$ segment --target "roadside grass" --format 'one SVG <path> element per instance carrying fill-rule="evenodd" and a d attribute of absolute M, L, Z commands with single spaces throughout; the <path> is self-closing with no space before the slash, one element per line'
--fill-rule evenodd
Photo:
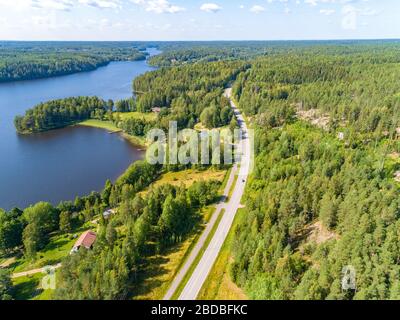
<path fill-rule="evenodd" d="M 90 127 L 93 127 L 107 130 L 113 133 L 119 132 L 123 131 L 116 126 L 110 121 L 105 121 L 93 119 L 90 119 L 79 123 L 78 124 L 78 125 Z"/>
<path fill-rule="evenodd" d="M 212 229 L 205 242 L 192 264 L 183 278 L 177 289 L 173 295 L 171 300 L 177 300 L 184 289 L 187 283 L 195 270 L 197 266 L 204 254 L 215 234 L 218 228 L 222 218 L 225 212 L 225 209 L 222 209 Z"/>
<path fill-rule="evenodd" d="M 174 246 L 163 253 L 154 255 L 148 258 L 148 263 L 143 273 L 139 277 L 144 279 L 139 285 L 131 289 L 131 294 L 135 300 L 158 300 L 163 299 L 175 277 L 182 267 L 189 256 L 201 235 L 205 227 L 215 210 L 215 206 L 211 205 L 202 209 L 200 214 L 202 219 L 197 228 L 188 236 L 186 240 L 181 243 Z M 209 169 L 210 170 L 199 170 L 192 169 L 179 172 L 165 173 L 160 179 L 153 184 L 159 186 L 165 184 L 181 185 L 181 183 L 188 187 L 196 181 L 203 180 L 217 180 L 222 181 L 222 186 L 226 186 L 229 177 L 230 171 Z M 221 188 L 221 195 L 224 189 Z"/>
<path fill-rule="evenodd" d="M 231 198 L 235 188 L 237 182 L 239 177 L 238 172 L 239 174 L 239 165 L 236 173 L 234 177 L 234 180 L 228 194 L 228 196 L 226 200 L 228 202 Z"/>
<path fill-rule="evenodd" d="M 229 270 L 232 259 L 230 251 L 233 243 L 236 227 L 241 224 L 245 217 L 245 212 L 243 209 L 239 209 L 234 221 L 234 223 L 215 263 L 202 288 L 198 297 L 199 300 L 248 300 L 244 292 L 237 285 L 233 283 L 230 277 Z"/>
<path fill-rule="evenodd" d="M 13 286 L 12 293 L 15 300 L 51 300 L 54 291 L 50 289 L 44 290 L 42 289 L 41 284 L 42 280 L 45 274 L 41 273 L 32 275 L 13 279 Z M 57 271 L 56 274 L 57 277 Z"/>
<path fill-rule="evenodd" d="M 201 234 L 201 232 L 204 228 L 203 224 L 200 225 L 188 236 L 186 240 L 168 249 L 167 251 L 160 254 L 156 254 L 146 258 L 147 262 L 143 272 L 137 276 L 143 279 L 138 285 L 131 289 L 131 295 L 134 300 L 162 300 L 169 288 L 172 282 L 179 271 L 190 254 Z M 210 213 L 213 211 L 214 207 L 210 206 L 203 209 L 201 213 L 203 220 L 209 219 Z"/>
<path fill-rule="evenodd" d="M 73 232 L 66 234 L 56 234 L 51 237 L 49 242 L 42 250 L 37 253 L 37 259 L 33 261 L 27 259 L 23 256 L 17 259 L 14 263 L 9 266 L 12 273 L 17 273 L 39 268 L 44 267 L 48 265 L 53 265 L 57 264 L 62 261 L 62 259 L 69 255 L 70 251 L 77 240 L 74 236 L 75 234 L 79 236 L 83 232 L 88 230 L 93 229 L 93 224 L 88 223 L 83 226 L 74 230 Z"/>

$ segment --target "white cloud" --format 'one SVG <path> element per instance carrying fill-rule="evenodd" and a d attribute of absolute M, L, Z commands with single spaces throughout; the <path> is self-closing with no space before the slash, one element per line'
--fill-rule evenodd
<path fill-rule="evenodd" d="M 368 8 L 360 10 L 360 15 L 367 16 L 375 16 L 379 14 L 378 11 L 370 8 Z"/>
<path fill-rule="evenodd" d="M 357 10 L 354 6 L 350 5 L 344 5 L 342 9 L 342 28 L 346 30 L 356 30 L 357 28 Z"/>
<path fill-rule="evenodd" d="M 51 10 L 68 11 L 75 7 L 79 5 L 85 5 L 101 9 L 113 9 L 121 7 L 121 0 L 15 0 L 11 1 L 7 0 L 0 0 L 0 6 L 6 6 L 11 7 L 18 10 L 25 9 L 34 8 L 38 9 Z"/>
<path fill-rule="evenodd" d="M 321 14 L 329 16 L 332 15 L 336 12 L 334 9 L 321 9 L 320 12 Z"/>
<path fill-rule="evenodd" d="M 250 11 L 254 13 L 258 14 L 265 11 L 265 8 L 259 5 L 253 5 L 255 6 L 251 7 Z"/>
<path fill-rule="evenodd" d="M 50 9 L 66 11 L 70 10 L 74 5 L 74 2 L 70 0 L 32 0 L 31 2 L 31 6 L 35 8 L 46 9 Z"/>
<path fill-rule="evenodd" d="M 50 9 L 66 11 L 70 10 L 74 5 L 74 0 L 12 0 L 14 1 L 6 0 L 0 0 L 0 6 L 10 7 L 16 10 L 22 10 L 32 8 L 46 9 Z"/>
<path fill-rule="evenodd" d="M 171 4 L 169 1 L 165 0 L 131 0 L 133 3 L 141 6 L 145 8 L 146 11 L 160 14 L 163 13 L 176 13 L 180 12 L 185 11 L 185 8 Z"/>
<path fill-rule="evenodd" d="M 223 9 L 222 8 L 222 7 L 217 4 L 213 3 L 205 3 L 201 5 L 200 10 L 207 12 L 210 12 L 215 13 Z"/>
<path fill-rule="evenodd" d="M 325 4 L 329 3 L 334 4 L 347 4 L 359 2 L 367 2 L 370 0 L 304 0 L 304 3 L 308 4 L 312 6 L 316 6 L 320 4 Z M 286 1 L 284 0 L 278 0 L 281 1 Z M 275 0 L 272 0 L 273 1 Z"/>
<path fill-rule="evenodd" d="M 119 0 L 78 0 L 79 3 L 82 4 L 93 7 L 101 9 L 113 9 L 120 8 L 121 6 Z"/>

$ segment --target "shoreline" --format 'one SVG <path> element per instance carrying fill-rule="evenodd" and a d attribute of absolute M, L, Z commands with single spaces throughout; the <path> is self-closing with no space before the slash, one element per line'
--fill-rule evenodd
<path fill-rule="evenodd" d="M 148 59 L 146 55 L 146 57 L 138 59 L 116 60 L 112 60 L 105 62 L 99 64 L 89 68 L 81 70 L 73 70 L 66 72 L 62 72 L 50 75 L 46 75 L 29 78 L 11 79 L 6 80 L 2 80 L 1 79 L 0 84 L 7 84 L 18 83 L 27 81 L 31 81 L 48 79 L 69 76 L 81 73 L 92 72 L 97 70 L 103 67 L 105 67 L 114 62 L 137 62 L 144 61 L 147 63 Z M 149 66 L 151 66 L 150 63 Z"/>
<path fill-rule="evenodd" d="M 143 137 L 133 136 L 128 134 L 121 129 L 117 127 L 113 124 L 107 121 L 97 120 L 90 119 L 76 124 L 72 126 L 84 126 L 89 127 L 96 128 L 108 131 L 108 133 L 113 134 L 117 134 L 119 135 L 130 143 L 136 147 L 144 149 L 140 151 L 144 151 L 146 150 L 148 146 L 145 141 L 145 137 Z"/>

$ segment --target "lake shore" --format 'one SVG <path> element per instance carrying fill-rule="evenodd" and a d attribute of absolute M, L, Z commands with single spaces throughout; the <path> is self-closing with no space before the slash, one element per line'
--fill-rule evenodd
<path fill-rule="evenodd" d="M 125 139 L 135 146 L 138 147 L 145 149 L 149 146 L 148 145 L 145 137 L 132 136 L 124 132 L 114 124 L 110 121 L 106 121 L 90 119 L 85 121 L 84 121 L 77 124 L 75 125 L 81 126 L 92 127 L 101 129 L 106 130 L 111 134 L 118 134 Z"/>

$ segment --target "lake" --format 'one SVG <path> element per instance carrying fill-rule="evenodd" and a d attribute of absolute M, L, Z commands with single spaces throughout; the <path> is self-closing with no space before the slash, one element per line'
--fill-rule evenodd
<path fill-rule="evenodd" d="M 155 69 L 148 65 L 146 61 L 136 61 L 134 62 L 113 62 L 94 71 L 53 78 L 0 84 L 0 208 L 8 210 L 14 207 L 24 208 L 39 201 L 47 201 L 56 204 L 64 200 L 72 200 L 77 196 L 87 195 L 92 191 L 101 191 L 107 179 L 114 180 L 123 173 L 132 162 L 143 158 L 143 151 L 117 134 L 111 134 L 101 129 L 76 126 L 28 136 L 21 136 L 16 133 L 13 122 L 16 115 L 22 115 L 28 109 L 41 102 L 56 99 L 75 96 L 98 96 L 104 99 L 122 99 L 132 95 L 132 80 L 139 75 Z M 151 56 L 160 53 L 155 49 L 147 49 Z"/>

